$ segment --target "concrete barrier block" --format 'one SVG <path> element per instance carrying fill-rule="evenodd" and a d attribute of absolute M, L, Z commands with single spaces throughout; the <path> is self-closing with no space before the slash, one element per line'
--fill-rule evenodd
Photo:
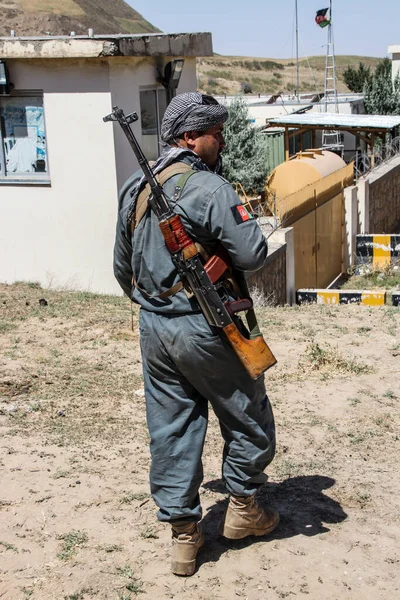
<path fill-rule="evenodd" d="M 320 304 L 334 305 L 345 304 L 361 304 L 371 306 L 381 306 L 385 304 L 386 300 L 386 290 L 328 290 L 324 289 L 314 290 L 301 289 L 296 291 L 296 300 L 297 304 L 311 303 L 314 302 Z"/>
<path fill-rule="evenodd" d="M 369 235 L 356 235 L 356 265 L 371 264 L 373 267 L 378 268 L 386 266 L 400 259 L 400 235 Z"/>

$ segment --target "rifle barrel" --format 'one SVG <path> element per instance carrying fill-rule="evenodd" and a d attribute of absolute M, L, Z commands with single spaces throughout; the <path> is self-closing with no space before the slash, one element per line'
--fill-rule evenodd
<path fill-rule="evenodd" d="M 125 115 L 124 111 L 117 106 L 115 106 L 112 113 L 102 119 L 105 121 L 117 121 L 120 125 L 125 134 L 149 185 L 151 189 L 150 203 L 152 203 L 152 195 L 155 201 L 153 203 L 154 207 L 158 206 L 156 212 L 161 218 L 169 218 L 173 214 L 169 205 L 158 182 L 154 176 L 149 164 L 145 156 L 134 135 L 130 125 L 139 118 L 136 112 L 129 115 Z"/>

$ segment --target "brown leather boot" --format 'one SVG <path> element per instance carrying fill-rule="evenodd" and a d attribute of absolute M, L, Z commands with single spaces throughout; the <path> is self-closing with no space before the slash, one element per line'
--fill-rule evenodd
<path fill-rule="evenodd" d="M 245 497 L 231 496 L 229 502 L 226 512 L 222 521 L 220 531 L 223 536 L 229 539 L 241 539 L 251 535 L 258 536 L 263 536 L 273 531 L 277 526 L 279 522 L 279 513 L 274 509 L 269 507 L 264 509 L 258 506 L 255 500 L 255 493 L 251 497 Z"/>
<path fill-rule="evenodd" d="M 172 540 L 171 569 L 172 573 L 182 576 L 192 576 L 196 567 L 196 558 L 198 551 L 204 543 L 204 536 L 197 522 L 184 520 L 179 521 L 174 521 L 171 523 L 172 529 Z"/>

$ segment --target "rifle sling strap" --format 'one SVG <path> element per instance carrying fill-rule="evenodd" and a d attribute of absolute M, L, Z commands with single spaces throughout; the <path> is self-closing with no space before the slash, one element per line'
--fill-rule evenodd
<path fill-rule="evenodd" d="M 176 185 L 173 199 L 177 203 L 189 178 L 196 173 L 190 166 L 182 162 L 177 162 L 167 167 L 155 176 L 161 187 L 170 179 L 176 175 L 181 175 Z M 150 185 L 146 184 L 144 188 L 140 193 L 137 199 L 134 215 L 131 221 L 131 235 L 146 213 L 149 207 L 149 201 L 151 190 Z M 184 288 L 184 283 L 180 281 L 169 289 L 155 296 L 151 296 L 139 286 L 133 275 L 132 280 L 133 285 L 139 290 L 141 294 L 149 298 L 166 299 L 176 294 Z M 200 245 L 196 244 L 201 255 L 204 250 Z M 186 290 L 188 294 L 191 290 Z"/>
<path fill-rule="evenodd" d="M 171 178 L 176 175 L 189 174 L 182 186 L 181 179 L 178 180 L 177 187 L 181 188 L 180 193 L 182 193 L 184 185 L 185 185 L 187 180 L 195 172 L 188 164 L 181 162 L 177 162 L 167 167 L 158 174 L 157 173 L 156 178 L 161 187 Z M 148 210 L 149 204 L 149 199 L 151 191 L 150 185 L 147 183 L 137 198 L 134 216 L 131 221 L 131 234 L 138 225 Z"/>

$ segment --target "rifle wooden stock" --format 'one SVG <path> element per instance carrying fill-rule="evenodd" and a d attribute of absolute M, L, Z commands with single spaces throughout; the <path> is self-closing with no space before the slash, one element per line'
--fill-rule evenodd
<path fill-rule="evenodd" d="M 256 379 L 277 362 L 276 359 L 268 346 L 262 336 L 257 337 L 251 340 L 246 339 L 239 331 L 235 323 L 231 323 L 222 329 L 233 348 L 252 379 Z"/>

